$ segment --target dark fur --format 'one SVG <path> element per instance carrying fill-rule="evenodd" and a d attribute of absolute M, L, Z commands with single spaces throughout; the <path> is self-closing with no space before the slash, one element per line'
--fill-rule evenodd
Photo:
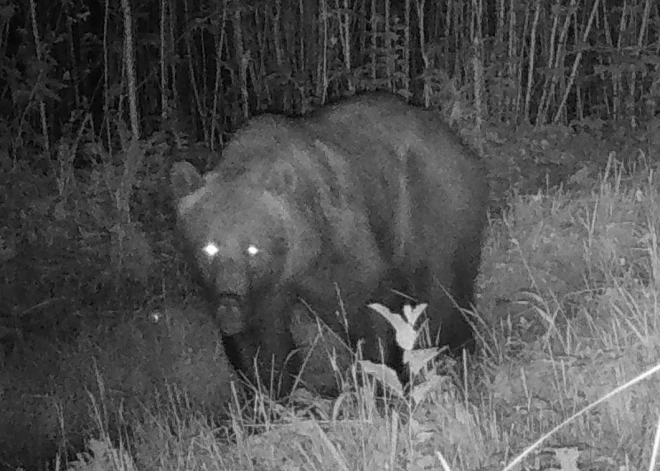
<path fill-rule="evenodd" d="M 203 177 L 188 163 L 178 163 L 172 171 L 172 184 L 178 198 L 178 219 L 210 295 L 218 321 L 241 370 L 252 373 L 252 358 L 259 352 L 261 381 L 269 381 L 272 358 L 276 373 L 285 371 L 283 392 L 287 393 L 299 361 L 295 358 L 284 367 L 286 358 L 295 347 L 290 328 L 291 312 L 303 298 L 336 333 L 346 332 L 340 318 L 334 314 L 338 309 L 337 289 L 347 313 L 351 345 L 364 338 L 364 357 L 380 362 L 378 339 L 383 339 L 385 362 L 401 371 L 401 356 L 389 327 L 365 305 L 377 301 L 399 311 L 404 301 L 391 292 L 397 290 L 429 304 L 427 321 L 438 346 L 474 349 L 473 330 L 442 288 L 447 289 L 459 306 L 467 309 L 474 300 L 474 281 L 479 269 L 483 234 L 486 223 L 488 188 L 481 164 L 433 113 L 415 108 L 389 95 L 361 96 L 295 121 L 270 114 L 254 119 L 231 139 L 216 170 Z M 220 250 L 212 260 L 199 249 L 212 240 Z M 250 243 L 262 250 L 254 257 L 244 252 Z"/>

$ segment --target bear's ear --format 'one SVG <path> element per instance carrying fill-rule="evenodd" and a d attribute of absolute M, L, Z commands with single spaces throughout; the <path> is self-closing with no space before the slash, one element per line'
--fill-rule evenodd
<path fill-rule="evenodd" d="M 204 183 L 203 177 L 200 173 L 191 163 L 185 161 L 175 163 L 170 173 L 170 185 L 175 198 L 180 199 L 193 193 L 202 187 Z"/>

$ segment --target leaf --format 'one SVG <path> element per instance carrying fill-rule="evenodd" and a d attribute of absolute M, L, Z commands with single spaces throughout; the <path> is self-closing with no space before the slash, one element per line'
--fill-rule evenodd
<path fill-rule="evenodd" d="M 395 328 L 397 344 L 405 351 L 412 350 L 415 343 L 417 334 L 412 326 L 405 321 L 401 315 L 393 314 L 386 306 L 375 303 L 368 306 L 380 314 Z"/>
<path fill-rule="evenodd" d="M 429 378 L 422 383 L 416 386 L 411 390 L 410 395 L 413 400 L 415 404 L 421 404 L 431 392 L 437 391 L 441 390 L 444 379 L 440 376 L 434 376 Z"/>
<path fill-rule="evenodd" d="M 404 351 L 404 363 L 409 367 L 411 375 L 416 376 L 424 368 L 425 368 L 429 361 L 433 359 L 439 352 L 439 348 L 428 348 L 416 350 Z"/>
<path fill-rule="evenodd" d="M 396 373 L 390 368 L 381 364 L 377 364 L 367 360 L 362 360 L 358 362 L 363 372 L 382 382 L 383 384 L 395 392 L 401 397 L 403 397 L 403 387 Z"/>
<path fill-rule="evenodd" d="M 423 314 L 428 305 L 428 304 L 424 303 L 416 306 L 414 308 L 409 305 L 404 305 L 404 316 L 405 318 L 411 326 L 415 326 L 419 317 Z"/>

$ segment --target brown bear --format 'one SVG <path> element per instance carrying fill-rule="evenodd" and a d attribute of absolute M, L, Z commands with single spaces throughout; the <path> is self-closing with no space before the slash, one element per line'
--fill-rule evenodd
<path fill-rule="evenodd" d="M 288 394 L 300 364 L 291 330 L 293 311 L 306 304 L 326 324 L 353 346 L 362 339 L 365 359 L 384 362 L 402 373 L 401 351 L 396 346 L 392 329 L 366 306 L 371 302 L 380 302 L 399 312 L 405 300 L 397 292 L 429 304 L 425 317 L 434 344 L 456 351 L 475 348 L 472 328 L 460 308 L 468 308 L 474 302 L 474 283 L 479 269 L 484 231 L 487 223 L 488 185 L 482 164 L 433 112 L 412 107 L 393 95 L 377 94 L 356 97 L 296 120 L 269 114 L 254 118 L 229 141 L 215 170 L 203 176 L 188 162 L 176 163 L 170 181 L 176 198 L 177 219 L 192 260 L 206 287 L 214 316 L 224 334 L 230 359 L 239 370 L 272 386 L 279 379 L 279 394 Z"/>

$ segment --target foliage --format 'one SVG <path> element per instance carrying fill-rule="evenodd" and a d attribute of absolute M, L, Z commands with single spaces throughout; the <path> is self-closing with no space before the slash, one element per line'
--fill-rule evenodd
<path fill-rule="evenodd" d="M 338 97 L 364 90 L 392 90 L 423 104 L 451 109 L 456 102 L 485 121 L 530 125 L 583 123 L 592 120 L 632 123 L 634 127 L 657 114 L 660 85 L 658 50 L 660 10 L 653 0 L 640 0 L 623 3 L 607 0 L 541 2 L 488 0 L 480 3 L 373 0 L 348 0 L 342 3 L 319 0 L 290 1 L 202 2 L 193 5 L 184 0 L 142 2 L 129 9 L 120 2 L 53 2 L 46 8 L 34 8 L 34 2 L 14 4 L 4 0 L 0 21 L 5 32 L 2 44 L 0 146 L 15 160 L 53 158 L 57 141 L 75 135 L 82 146 L 100 141 L 114 154 L 129 129 L 135 138 L 165 129 L 177 139 L 202 140 L 210 149 L 220 148 L 227 134 L 253 114 L 269 109 L 297 115 Z M 125 42 L 133 47 L 126 55 Z"/>

